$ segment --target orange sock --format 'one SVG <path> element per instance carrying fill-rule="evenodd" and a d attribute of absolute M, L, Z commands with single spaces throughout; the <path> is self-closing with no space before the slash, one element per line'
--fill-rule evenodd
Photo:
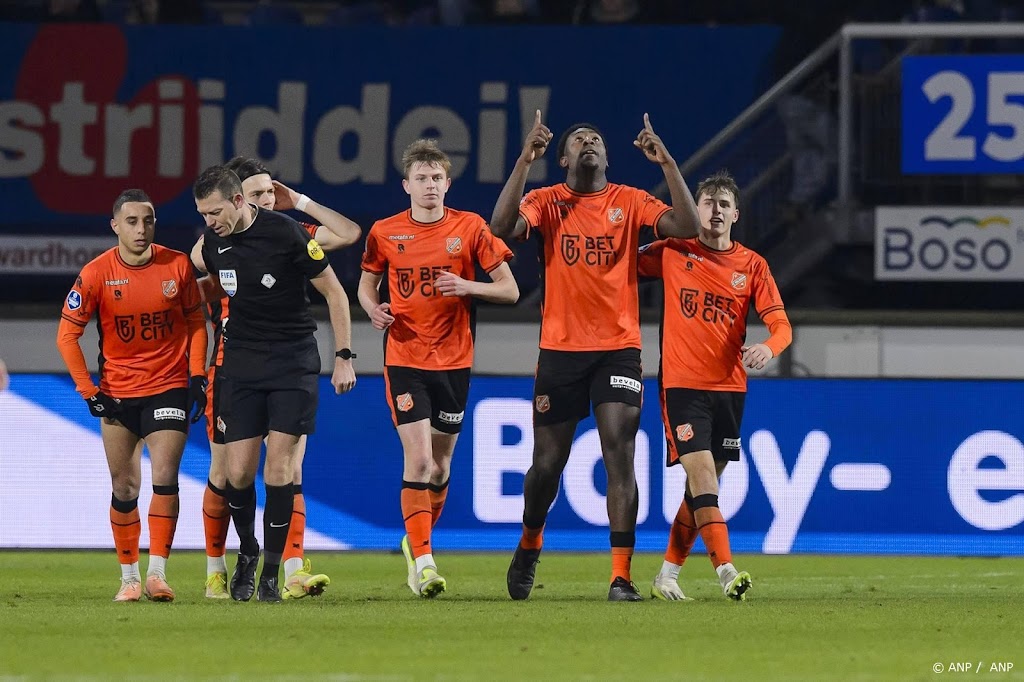
<path fill-rule="evenodd" d="M 522 528 L 522 534 L 520 542 L 520 546 L 524 549 L 535 550 L 540 550 L 543 545 L 543 536 L 544 526 L 537 528 L 529 528 L 524 524 Z"/>
<path fill-rule="evenodd" d="M 149 555 L 167 558 L 169 556 L 175 532 L 179 508 L 178 486 L 154 486 L 154 492 L 149 509 L 148 519 L 150 538 L 150 544 Z"/>
<path fill-rule="evenodd" d="M 426 483 L 416 483 L 403 481 L 401 493 L 401 504 L 405 527 L 413 557 L 417 558 L 423 555 L 432 553 L 431 544 L 431 511 L 430 498 Z"/>
<path fill-rule="evenodd" d="M 620 577 L 624 579 L 628 582 L 631 581 L 631 561 L 634 551 L 634 547 L 613 547 L 611 548 L 612 562 L 612 572 L 610 582 L 614 582 L 615 579 Z"/>
<path fill-rule="evenodd" d="M 440 485 L 429 484 L 428 489 L 430 502 L 432 521 L 432 527 L 436 525 L 445 504 L 448 492 L 450 478 Z"/>
<path fill-rule="evenodd" d="M 694 498 L 694 516 L 698 530 L 705 545 L 710 559 L 715 568 L 725 563 L 731 563 L 731 551 L 729 542 L 727 526 L 718 506 L 718 495 L 701 495 Z"/>
<path fill-rule="evenodd" d="M 140 516 L 137 505 L 137 498 L 128 502 L 122 502 L 112 497 L 112 502 L 110 510 L 110 520 L 115 546 L 120 564 L 127 565 L 139 562 L 139 542 L 141 534 L 141 525 Z"/>
<path fill-rule="evenodd" d="M 670 529 L 668 546 L 665 555 L 665 561 L 678 565 L 683 565 L 691 550 L 698 533 L 693 513 L 685 496 L 677 512 L 675 519 Z"/>
<path fill-rule="evenodd" d="M 294 494 L 293 499 L 293 506 L 289 529 L 282 560 L 296 558 L 301 559 L 304 555 L 304 536 L 306 521 L 306 510 L 303 496 L 300 485 L 293 485 Z"/>
<path fill-rule="evenodd" d="M 207 557 L 220 557 L 225 555 L 225 544 L 231 518 L 223 490 L 215 487 L 209 481 L 203 496 L 202 508 Z"/>

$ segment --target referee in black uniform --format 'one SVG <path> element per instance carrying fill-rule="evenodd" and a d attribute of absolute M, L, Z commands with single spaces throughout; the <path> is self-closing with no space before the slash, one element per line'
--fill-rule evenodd
<path fill-rule="evenodd" d="M 356 381 L 349 348 L 351 328 L 348 298 L 319 245 L 291 217 L 246 203 L 238 176 L 226 167 L 214 166 L 204 171 L 192 186 L 197 209 L 207 225 L 201 248 L 192 250 L 195 267 L 210 274 L 230 298 L 230 316 L 223 322 L 224 352 L 220 390 L 222 418 L 215 427 L 224 432 L 228 463 L 227 500 L 241 545 L 229 591 L 235 600 L 249 601 L 255 589 L 255 572 L 260 550 L 254 532 L 256 501 L 254 481 L 259 466 L 261 441 L 268 439 L 265 470 L 266 500 L 264 519 L 265 556 L 256 597 L 261 601 L 281 601 L 277 578 L 292 511 L 292 471 L 301 435 L 314 432 L 321 362 L 314 335 L 315 328 L 305 287 L 308 279 L 326 299 L 337 349 L 331 382 L 338 394 L 352 390 Z"/>

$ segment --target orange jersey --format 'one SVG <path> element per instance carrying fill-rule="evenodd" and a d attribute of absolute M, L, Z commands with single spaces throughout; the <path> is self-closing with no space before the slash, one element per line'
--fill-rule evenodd
<path fill-rule="evenodd" d="M 202 314 L 200 295 L 189 257 L 180 252 L 154 244 L 150 261 L 142 266 L 130 266 L 122 260 L 115 246 L 84 266 L 64 304 L 58 332 L 58 347 L 81 394 L 87 398 L 95 394 L 94 388 L 78 341 L 91 318 L 96 315 L 100 334 L 100 390 L 115 398 L 149 397 L 171 389 L 187 387 L 191 376 L 205 375 L 205 357 L 208 339 Z"/>
<path fill-rule="evenodd" d="M 641 347 L 636 262 L 641 226 L 654 226 L 670 207 L 642 190 L 610 183 L 601 191 L 590 194 L 576 193 L 564 184 L 532 190 L 523 198 L 519 211 L 528 226 L 527 237 L 532 230 L 539 232 L 543 241 L 544 273 L 544 296 L 540 348 L 567 351 L 597 351 Z"/>
<path fill-rule="evenodd" d="M 746 319 L 752 302 L 762 318 L 783 309 L 782 299 L 766 261 L 759 255 L 735 241 L 727 251 L 715 251 L 705 246 L 696 238 L 657 241 L 645 247 L 639 255 L 639 272 L 642 276 L 661 277 L 664 281 L 664 305 L 662 325 L 661 371 L 663 388 L 685 388 L 716 391 L 746 391 L 747 376 L 741 362 L 746 333 Z"/>
<path fill-rule="evenodd" d="M 476 264 L 489 273 L 513 257 L 509 248 L 491 233 L 483 218 L 474 213 L 446 208 L 443 219 L 427 224 L 414 221 L 410 210 L 374 223 L 367 236 L 361 269 L 381 276 L 386 272 L 391 314 L 396 318 L 387 331 L 385 350 L 385 365 L 431 370 L 471 368 L 473 360 L 472 297 L 442 296 L 433 285 L 434 280 L 446 270 L 467 280 L 475 280 Z"/>
<path fill-rule="evenodd" d="M 218 367 L 223 364 L 224 337 L 223 330 L 229 316 L 229 303 L 230 297 L 224 296 L 220 300 L 207 302 L 207 313 L 214 338 L 214 346 L 209 365 Z M 314 237 L 319 225 L 301 222 L 300 226 L 309 233 L 310 237 Z"/>

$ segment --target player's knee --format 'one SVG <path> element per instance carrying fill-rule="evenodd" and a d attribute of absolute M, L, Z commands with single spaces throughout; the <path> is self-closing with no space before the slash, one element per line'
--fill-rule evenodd
<path fill-rule="evenodd" d="M 129 474 L 112 477 L 112 492 L 115 497 L 120 500 L 130 500 L 138 498 L 141 485 L 139 478 Z"/>
<path fill-rule="evenodd" d="M 407 456 L 405 463 L 403 476 L 405 480 L 421 482 L 426 482 L 431 479 L 433 474 L 434 464 L 428 457 Z"/>

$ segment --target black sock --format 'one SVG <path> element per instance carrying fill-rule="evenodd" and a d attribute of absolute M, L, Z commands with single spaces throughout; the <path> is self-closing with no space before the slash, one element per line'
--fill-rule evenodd
<path fill-rule="evenodd" d="M 240 553 L 250 556 L 259 555 L 259 546 L 255 536 L 256 493 L 254 483 L 240 490 L 228 483 L 225 491 L 231 517 L 240 540 Z"/>
<path fill-rule="evenodd" d="M 292 483 L 281 486 L 266 485 L 266 503 L 264 515 L 264 534 L 265 542 L 264 563 L 260 578 L 277 577 L 282 555 L 286 544 L 293 507 L 294 498 Z"/>

